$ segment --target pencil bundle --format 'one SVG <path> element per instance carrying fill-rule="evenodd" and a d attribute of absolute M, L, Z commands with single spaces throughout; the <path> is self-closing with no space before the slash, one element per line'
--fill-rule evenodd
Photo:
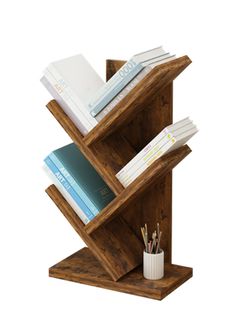
<path fill-rule="evenodd" d="M 141 231 L 144 243 L 145 248 L 145 252 L 152 254 L 157 254 L 161 252 L 160 244 L 162 233 L 162 231 L 160 231 L 159 223 L 157 223 L 157 230 L 155 230 L 152 234 L 152 236 L 149 240 L 147 225 L 146 223 L 144 227 L 141 227 Z"/>

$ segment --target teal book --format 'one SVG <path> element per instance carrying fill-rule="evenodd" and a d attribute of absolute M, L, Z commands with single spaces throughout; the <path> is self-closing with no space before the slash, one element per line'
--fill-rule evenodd
<path fill-rule="evenodd" d="M 60 171 L 70 183 L 72 187 L 90 210 L 90 211 L 96 215 L 99 212 L 115 198 L 114 194 L 104 181 L 74 143 L 72 143 L 56 150 L 52 152 L 49 156 L 54 163 L 59 166 Z"/>

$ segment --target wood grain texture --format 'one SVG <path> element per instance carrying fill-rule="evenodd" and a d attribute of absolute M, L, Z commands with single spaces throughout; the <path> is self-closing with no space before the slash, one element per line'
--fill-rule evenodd
<path fill-rule="evenodd" d="M 144 193 L 147 189 L 156 184 L 158 180 L 170 171 L 182 160 L 191 152 L 191 149 L 186 145 L 165 155 L 151 164 L 149 168 L 148 168 L 119 195 L 107 206 L 91 221 L 84 228 L 86 232 L 90 234 L 104 224 L 106 224 L 123 211 L 127 206 L 132 204 L 133 201 L 137 199 L 140 194 Z"/>
<path fill-rule="evenodd" d="M 137 113 L 145 108 L 148 104 L 152 103 L 158 93 L 161 90 L 176 78 L 191 62 L 188 56 L 184 56 L 163 64 L 162 64 L 152 69 L 148 75 L 143 80 L 139 82 L 137 86 L 131 90 L 127 96 L 117 104 L 117 106 L 100 121 L 97 126 L 88 133 L 84 138 L 85 143 L 89 145 L 106 137 L 116 130 L 121 126 L 126 124 L 134 118 Z"/>
<path fill-rule="evenodd" d="M 191 268 L 170 264 L 165 264 L 165 274 L 163 279 L 152 281 L 143 278 L 142 269 L 141 265 L 128 274 L 123 277 L 117 282 L 112 281 L 112 280 L 96 259 L 88 248 L 84 248 L 55 265 L 49 269 L 49 275 L 52 277 L 63 279 L 89 285 L 127 293 L 159 300 L 161 300 L 182 284 L 187 280 L 192 277 L 192 270 Z"/>
<path fill-rule="evenodd" d="M 172 172 L 170 171 L 155 185 L 145 191 L 139 201 L 135 202 L 135 206 L 131 206 L 124 212 L 123 217 L 136 235 L 140 237 L 140 226 L 144 226 L 145 222 L 148 226 L 150 231 L 154 231 L 156 228 L 156 223 L 160 222 L 160 227 L 163 232 L 162 247 L 165 253 L 165 261 L 171 263 L 172 226 Z M 135 151 L 139 152 L 142 149 L 165 127 L 172 123 L 173 115 L 173 83 L 170 83 L 158 93 L 157 98 L 143 110 L 139 112 L 133 120 L 123 128 L 121 129 L 120 134 L 126 138 Z"/>
<path fill-rule="evenodd" d="M 106 168 L 106 170 L 110 172 L 113 176 L 125 166 L 137 153 L 125 138 L 120 134 L 118 133 L 110 135 L 107 139 L 97 142 L 89 147 L 93 153 L 96 157 L 102 167 Z M 121 184 L 117 178 L 117 183 Z"/>
<path fill-rule="evenodd" d="M 106 62 L 106 80 L 109 80 L 114 74 L 116 72 L 127 62 L 123 60 L 115 60 L 107 59 Z"/>
<path fill-rule="evenodd" d="M 75 230 L 80 236 L 109 275 L 115 281 L 139 265 L 142 261 L 142 257 L 143 245 L 139 239 L 134 234 L 121 217 L 118 218 L 109 224 L 98 229 L 90 236 L 85 232 L 84 225 L 78 216 L 60 193 L 54 185 L 46 188 L 46 192 L 63 214 Z"/>
<path fill-rule="evenodd" d="M 87 147 L 83 141 L 83 137 L 82 135 L 75 125 L 71 120 L 65 113 L 61 107 L 60 107 L 54 99 L 47 104 L 47 107 L 52 114 L 68 134 L 80 150 L 89 161 L 111 189 L 116 195 L 123 191 L 123 187 L 119 181 L 115 176 L 111 166 L 104 166 L 104 164 L 100 162 L 92 150 Z"/>

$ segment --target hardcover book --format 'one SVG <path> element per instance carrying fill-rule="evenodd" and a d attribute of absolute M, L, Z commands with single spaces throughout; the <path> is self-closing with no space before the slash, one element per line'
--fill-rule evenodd
<path fill-rule="evenodd" d="M 154 63 L 149 63 L 146 67 L 137 74 L 134 79 L 133 79 L 125 86 L 121 92 L 116 95 L 108 105 L 103 108 L 96 116 L 96 120 L 99 121 L 109 113 L 128 93 L 143 79 L 144 79 L 147 74 L 155 67 L 162 64 L 174 59 L 175 55 L 166 54 L 159 57 L 155 59 Z"/>
<path fill-rule="evenodd" d="M 155 62 L 148 64 L 141 72 L 136 75 L 134 79 L 129 82 L 120 93 L 118 93 L 116 97 L 112 99 L 112 101 L 106 106 L 96 115 L 96 119 L 97 121 L 101 121 L 118 103 L 129 94 L 129 93 L 141 80 L 145 78 L 150 71 L 155 67 L 159 65 L 163 64 L 175 58 L 175 55 L 166 54 L 155 59 Z"/>
<path fill-rule="evenodd" d="M 95 117 L 124 87 L 146 66 L 155 59 L 160 58 L 168 53 L 161 47 L 159 47 L 136 55 L 135 55 L 114 74 L 111 79 L 108 80 L 91 98 L 88 104 L 88 107 L 90 110 L 91 115 Z"/>
<path fill-rule="evenodd" d="M 155 152 L 155 149 L 160 148 L 161 144 L 165 141 L 165 137 L 169 134 L 174 133 L 172 134 L 177 135 L 184 131 L 189 129 L 188 126 L 193 126 L 192 122 L 188 117 L 171 125 L 170 125 L 165 128 L 154 138 L 131 160 L 116 174 L 117 179 L 122 179 L 127 173 L 132 171 L 135 166 L 142 161 L 145 162 L 145 158 L 150 157 L 150 154 Z"/>
<path fill-rule="evenodd" d="M 89 162 L 80 151 L 74 143 L 68 145 L 58 149 L 52 152 L 49 156 L 51 159 L 56 157 L 60 163 L 60 171 L 71 184 L 70 184 L 83 201 L 84 201 L 93 214 L 95 209 L 99 212 L 108 204 L 113 200 L 115 196 L 114 194 Z M 89 203 L 87 200 L 84 199 L 89 199 Z"/>
<path fill-rule="evenodd" d="M 59 170 L 49 157 L 46 157 L 44 161 L 46 165 L 51 172 L 57 180 L 58 182 L 65 191 L 71 196 L 74 201 L 82 211 L 88 220 L 89 221 L 93 219 L 94 217 L 93 213 L 90 210 L 84 203 L 77 193 L 75 191 L 71 186 L 67 180 L 64 176 Z"/>
<path fill-rule="evenodd" d="M 67 189 L 62 186 L 62 185 L 46 164 L 42 166 L 45 172 L 49 178 L 59 191 L 66 200 L 68 202 L 75 212 L 79 217 L 84 224 L 86 224 L 90 221 L 83 211 L 81 209 L 77 203 L 70 194 L 67 190 Z"/>
<path fill-rule="evenodd" d="M 160 132 L 146 147 L 142 150 L 129 162 L 126 165 L 123 169 L 116 174 L 116 178 L 117 177 L 124 187 L 126 187 L 132 182 L 148 167 L 157 159 L 163 155 L 180 147 L 183 145 L 198 131 L 195 125 L 187 118 L 167 127 Z"/>
<path fill-rule="evenodd" d="M 44 75 L 41 81 L 43 84 L 75 124 L 83 135 L 85 135 L 97 124 L 97 120 L 92 117 L 88 109 L 87 104 L 92 95 L 98 91 L 105 83 L 82 55 L 77 55 L 62 60 L 51 63 L 44 71 Z"/>

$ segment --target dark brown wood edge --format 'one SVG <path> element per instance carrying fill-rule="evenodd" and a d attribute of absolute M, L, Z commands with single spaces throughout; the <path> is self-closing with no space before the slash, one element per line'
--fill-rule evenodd
<path fill-rule="evenodd" d="M 84 138 L 84 141 L 88 146 L 106 137 L 122 125 L 127 123 L 134 114 L 143 109 L 150 103 L 151 103 L 158 92 L 177 77 L 191 62 L 188 56 L 184 56 L 163 64 L 153 69 L 143 80 L 139 82 L 137 86 L 131 90 L 127 96 L 117 104 L 114 109 L 103 118 Z"/>
<path fill-rule="evenodd" d="M 90 234 L 103 224 L 107 223 L 117 215 L 121 213 L 130 203 L 132 201 L 148 188 L 152 185 L 156 183 L 158 179 L 162 177 L 171 170 L 192 151 L 187 145 L 185 145 L 165 155 L 151 164 L 149 168 L 148 168 L 119 195 L 107 206 L 90 222 L 84 228 L 87 233 Z"/>

